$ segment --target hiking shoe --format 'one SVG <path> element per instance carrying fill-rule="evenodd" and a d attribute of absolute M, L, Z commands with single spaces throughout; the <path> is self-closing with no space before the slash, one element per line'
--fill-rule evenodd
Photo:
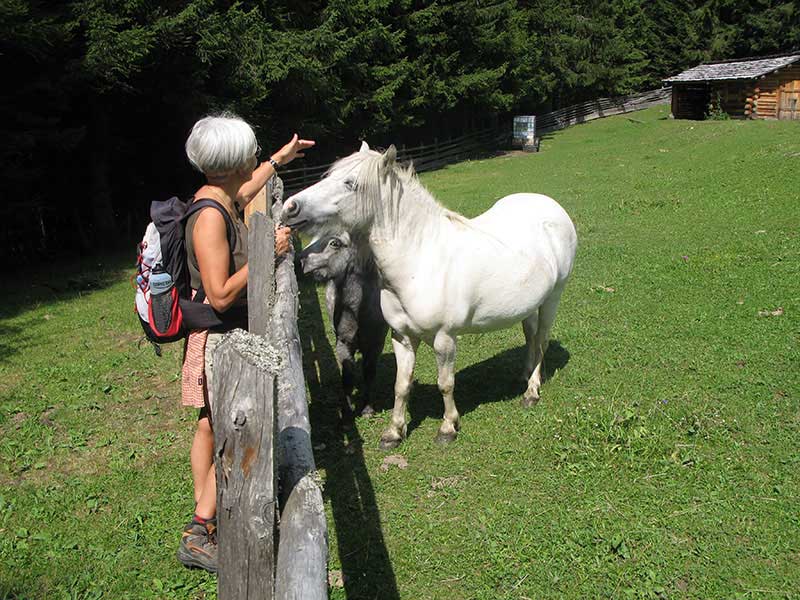
<path fill-rule="evenodd" d="M 201 568 L 216 574 L 218 565 L 217 560 L 216 525 L 216 519 L 211 519 L 202 524 L 192 520 L 184 529 L 177 553 L 178 560 L 187 567 Z"/>

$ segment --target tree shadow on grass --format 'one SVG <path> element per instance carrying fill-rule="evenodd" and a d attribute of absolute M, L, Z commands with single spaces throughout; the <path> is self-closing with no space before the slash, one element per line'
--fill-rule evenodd
<path fill-rule="evenodd" d="M 309 413 L 317 467 L 326 471 L 324 498 L 330 502 L 346 597 L 350 599 L 360 598 L 388 600 L 400 600 L 395 577 L 382 532 L 381 521 L 370 476 L 363 453 L 363 442 L 357 426 L 351 419 L 343 419 L 341 414 L 340 381 L 339 371 L 334 352 L 327 338 L 323 316 L 314 285 L 308 281 L 301 281 L 299 325 L 305 374 L 311 397 Z M 384 393 L 382 388 L 376 393 Z"/>
<path fill-rule="evenodd" d="M 25 336 L 21 327 L 13 326 L 7 324 L 0 321 L 0 363 L 19 351 L 20 344 L 24 341 Z"/>
<path fill-rule="evenodd" d="M 121 273 L 127 269 L 131 275 L 134 271 L 135 252 L 120 252 L 102 257 L 83 257 L 79 259 L 66 259 L 26 270 L 21 269 L 0 279 L 0 295 L 4 300 L 0 306 L 0 361 L 17 353 L 28 336 L 25 329 L 37 320 L 26 318 L 12 325 L 8 321 L 19 317 L 32 310 L 79 298 L 87 294 L 115 285 L 120 281 Z M 131 288 L 131 306 L 133 306 L 133 288 Z"/>
<path fill-rule="evenodd" d="M 526 349 L 523 345 L 503 351 L 492 357 L 455 372 L 455 402 L 460 415 L 464 415 L 474 410 L 482 404 L 511 400 L 522 395 L 528 385 L 519 378 L 525 359 Z M 409 435 L 427 418 L 441 419 L 443 412 L 443 400 L 436 384 L 420 384 L 415 382 L 409 401 L 410 420 L 407 425 L 407 431 Z M 561 345 L 558 340 L 551 340 L 545 356 L 543 381 L 545 385 L 555 372 L 565 367 L 570 357 L 569 351 Z M 542 394 L 546 396 L 546 385 L 542 389 Z M 385 368 L 379 373 L 388 372 Z M 383 355 L 390 358 L 394 360 L 391 355 Z"/>

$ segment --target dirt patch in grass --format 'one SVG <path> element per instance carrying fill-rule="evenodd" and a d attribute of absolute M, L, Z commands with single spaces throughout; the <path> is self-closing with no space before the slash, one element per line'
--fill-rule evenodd
<path fill-rule="evenodd" d="M 462 476 L 451 476 L 447 477 L 440 477 L 434 478 L 431 482 L 431 488 L 428 492 L 426 496 L 431 497 L 435 496 L 437 492 L 454 488 L 460 486 L 466 478 Z"/>
<path fill-rule="evenodd" d="M 21 385 L 23 381 L 23 374 L 19 372 L 5 372 L 0 380 L 0 398 L 7 395 L 13 390 Z"/>
<path fill-rule="evenodd" d="M 151 347 L 142 331 L 114 331 L 109 336 L 113 346 L 117 348 L 132 347 Z"/>
<path fill-rule="evenodd" d="M 514 157 L 529 156 L 536 153 L 522 150 L 507 150 L 503 151 L 497 151 L 497 157 L 500 158 Z"/>

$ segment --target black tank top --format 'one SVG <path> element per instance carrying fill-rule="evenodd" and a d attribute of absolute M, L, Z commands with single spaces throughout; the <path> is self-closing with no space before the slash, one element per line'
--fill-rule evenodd
<path fill-rule="evenodd" d="M 198 290 L 202 283 L 198 264 L 194 248 L 193 232 L 194 226 L 199 215 L 209 208 L 204 208 L 188 218 L 185 228 L 185 238 L 187 257 L 187 264 L 190 276 L 192 290 Z M 231 253 L 234 261 L 234 268 L 231 272 L 236 272 L 245 266 L 248 261 L 247 249 L 248 230 L 243 220 L 238 215 L 230 217 L 234 225 L 233 238 L 233 248 Z M 227 330 L 237 327 L 247 328 L 247 292 L 246 287 L 239 297 L 225 313 L 218 313 L 225 325 L 224 329 L 218 329 L 214 331 Z"/>

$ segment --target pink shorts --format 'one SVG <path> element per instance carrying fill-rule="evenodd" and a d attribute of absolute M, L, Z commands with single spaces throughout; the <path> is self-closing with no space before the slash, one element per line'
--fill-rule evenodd
<path fill-rule="evenodd" d="M 213 363 L 213 351 L 222 339 L 223 333 L 210 333 L 206 330 L 197 330 L 190 333 L 186 342 L 182 372 L 182 405 L 198 408 L 211 408 L 212 395 Z"/>

